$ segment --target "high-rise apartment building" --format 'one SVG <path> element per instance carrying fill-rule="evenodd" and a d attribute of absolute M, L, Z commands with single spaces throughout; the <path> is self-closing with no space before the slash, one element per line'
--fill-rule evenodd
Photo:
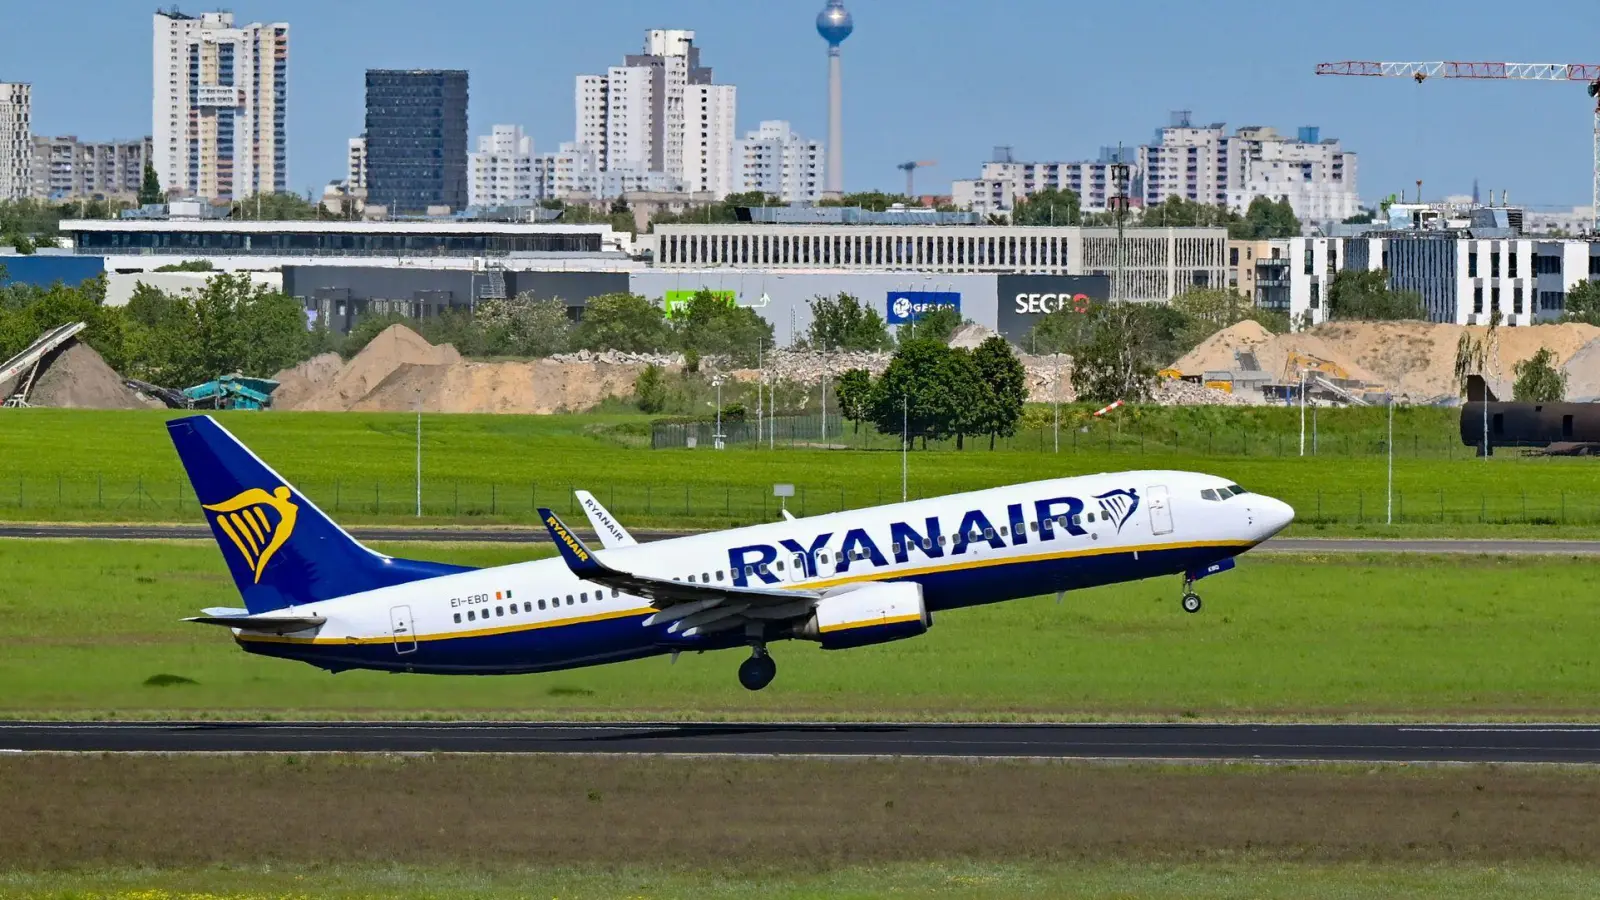
<path fill-rule="evenodd" d="M 468 73 L 463 70 L 368 70 L 366 74 L 366 112 L 365 143 L 368 204 L 385 206 L 391 214 L 420 214 L 435 206 L 458 210 L 468 206 Z"/>
<path fill-rule="evenodd" d="M 31 190 L 31 167 L 32 153 L 31 130 L 31 84 L 0 82 L 0 200 L 19 200 L 27 197 Z"/>
<path fill-rule="evenodd" d="M 1360 212 L 1356 154 L 1345 151 L 1336 139 L 1322 140 L 1318 127 L 1302 127 L 1295 138 L 1283 137 L 1270 127 L 1244 127 L 1229 135 L 1222 123 L 1194 126 L 1187 112 L 1175 113 L 1171 124 L 1158 132 L 1156 143 L 1139 148 L 1139 164 L 1144 176 L 1144 203 L 1154 205 L 1173 197 L 1244 211 L 1255 198 L 1287 199 L 1301 221 L 1338 221 Z"/>
<path fill-rule="evenodd" d="M 1025 162 L 1012 160 L 1009 147 L 998 147 L 995 154 L 997 158 L 985 163 L 978 179 L 955 181 L 952 185 L 952 201 L 956 206 L 984 215 L 1010 216 L 1017 202 L 1044 190 L 1070 190 L 1079 196 L 1082 209 L 1093 212 L 1106 211 L 1119 192 L 1117 168 L 1119 163 L 1126 164 L 1126 183 L 1119 186 L 1131 197 L 1138 195 L 1143 173 L 1132 162 L 1135 155 L 1133 149 L 1103 148 L 1099 158 L 1093 161 Z"/>
<path fill-rule="evenodd" d="M 153 153 L 156 168 L 164 189 L 214 199 L 234 199 L 260 193 L 288 191 L 286 125 L 287 101 L 288 24 L 282 22 L 235 27 L 230 11 L 187 15 L 174 9 L 154 13 Z"/>
<path fill-rule="evenodd" d="M 489 135 L 478 137 L 477 150 L 469 157 L 469 205 L 475 207 L 530 203 L 538 199 L 539 186 L 534 177 L 533 142 L 518 125 L 494 125 Z"/>
<path fill-rule="evenodd" d="M 346 185 L 348 190 L 352 192 L 364 192 L 367 187 L 367 161 L 366 140 L 364 136 L 349 139 L 347 150 L 347 170 Z"/>
<path fill-rule="evenodd" d="M 763 121 L 758 128 L 736 143 L 733 154 L 733 191 L 738 193 L 758 191 L 778 197 L 785 203 L 814 202 L 821 198 L 824 188 L 824 148 L 822 142 L 803 138 L 794 132 L 787 121 Z"/>
<path fill-rule="evenodd" d="M 647 32 L 643 53 L 626 56 L 623 65 L 609 68 L 606 74 L 577 76 L 575 93 L 576 143 L 594 150 L 602 172 L 661 173 L 666 179 L 644 178 L 651 183 L 681 181 L 695 191 L 713 191 L 719 198 L 729 192 L 733 181 L 731 159 L 738 99 L 733 85 L 713 85 L 711 68 L 701 66 L 699 49 L 693 45 L 694 31 L 658 29 Z M 643 176 L 630 175 L 623 181 L 632 182 Z"/>
<path fill-rule="evenodd" d="M 32 196 L 38 199 L 60 200 L 79 199 L 102 199 L 135 200 L 142 186 L 145 167 L 152 160 L 153 140 L 148 136 L 138 140 L 109 142 L 84 142 L 71 135 L 55 137 L 35 136 L 32 140 Z"/>

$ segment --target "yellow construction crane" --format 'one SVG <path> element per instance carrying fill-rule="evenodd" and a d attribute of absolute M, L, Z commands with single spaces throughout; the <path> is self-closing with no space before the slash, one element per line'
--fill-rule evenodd
<path fill-rule="evenodd" d="M 938 165 L 937 161 L 908 161 L 897 165 L 898 169 L 903 170 L 906 174 L 906 190 L 905 195 L 909 198 L 915 199 L 914 186 L 914 173 L 916 169 Z"/>

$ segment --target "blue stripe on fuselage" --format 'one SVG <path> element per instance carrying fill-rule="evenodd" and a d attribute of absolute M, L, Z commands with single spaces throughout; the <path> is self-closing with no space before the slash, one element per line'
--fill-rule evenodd
<path fill-rule="evenodd" d="M 251 653 L 298 660 L 335 671 L 359 668 L 441 674 L 514 674 L 550 671 L 643 658 L 678 650 L 715 650 L 744 645 L 741 631 L 722 632 L 691 639 L 667 634 L 667 625 L 644 627 L 645 614 L 551 626 L 532 623 L 526 628 L 489 635 L 430 638 L 424 634 L 412 652 L 400 654 L 390 642 L 351 644 L 256 640 L 243 635 L 238 642 Z M 905 578 L 888 577 L 880 580 L 910 580 L 922 585 L 927 608 L 933 612 L 1185 572 L 1237 555 L 1249 546 L 1244 544 L 1181 546 L 1136 551 L 1131 550 L 1014 562 L 988 566 L 968 564 L 924 572 Z"/>

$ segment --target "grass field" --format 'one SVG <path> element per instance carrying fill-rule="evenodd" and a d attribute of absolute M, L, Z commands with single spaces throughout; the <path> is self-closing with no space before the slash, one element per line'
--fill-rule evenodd
<path fill-rule="evenodd" d="M 429 522 L 531 523 L 539 505 L 572 511 L 571 489 L 586 486 L 631 524 L 673 527 L 711 527 L 771 520 L 778 514 L 772 484 L 796 484 L 790 510 L 809 515 L 900 499 L 901 454 L 874 450 L 648 450 L 648 420 L 635 416 L 431 416 L 423 420 L 423 513 Z M 1121 469 L 1199 469 L 1223 475 L 1296 506 L 1300 532 L 1346 533 L 1375 527 L 1388 517 L 1384 455 L 1298 457 L 1296 435 L 1284 436 L 1291 410 L 1246 410 L 1237 424 L 1167 421 L 1188 436 L 1186 444 L 1129 441 L 1129 427 L 1097 424 L 1087 433 L 1067 429 L 1059 455 L 1026 435 L 1008 449 L 939 450 L 910 454 L 909 493 L 918 497 L 1058 476 Z M 0 518 L 18 520 L 117 521 L 199 521 L 200 511 L 161 425 L 166 412 L 6 411 L 0 431 Z M 1589 460 L 1503 456 L 1487 461 L 1423 451 L 1457 439 L 1445 432 L 1440 410 L 1424 409 L 1398 413 L 1393 514 L 1400 526 L 1441 533 L 1506 526 L 1600 530 L 1600 466 Z M 415 418 L 404 414 L 238 414 L 221 416 L 242 439 L 328 511 L 347 522 L 412 521 L 416 513 Z M 1328 424 L 1327 448 L 1341 435 L 1367 445 L 1374 410 L 1354 410 L 1349 428 Z M 1287 455 L 1263 455 L 1225 435 L 1279 448 Z"/>
<path fill-rule="evenodd" d="M 1071 720 L 1114 719 L 1594 719 L 1600 687 L 1600 618 L 1593 609 L 1593 562 L 1575 559 L 1462 557 L 1247 557 L 1237 570 L 1203 583 L 1206 611 L 1193 617 L 1178 610 L 1176 578 L 1076 592 L 1058 606 L 1050 596 L 940 614 L 930 634 L 913 640 L 833 654 L 801 641 L 774 646 L 781 673 L 771 689 L 751 695 L 735 683 L 736 650 L 529 676 L 459 678 L 351 672 L 331 676 L 307 665 L 246 655 L 220 630 L 178 621 L 205 607 L 237 601 L 216 547 L 208 543 L 10 541 L 0 541 L 0 715 L 11 717 L 399 717 Z M 395 552 L 486 566 L 525 558 L 527 547 L 408 545 Z"/>
<path fill-rule="evenodd" d="M 1308 898 L 1397 897 L 1590 897 L 1600 888 L 1599 776 L 1589 769 L 1203 766 L 1173 767 L 1057 763 L 440 756 L 253 756 L 241 757 L 30 756 L 0 759 L 0 893 L 7 897 L 140 900 L 399 897 L 1014 897 L 1121 898 L 1146 896 Z"/>

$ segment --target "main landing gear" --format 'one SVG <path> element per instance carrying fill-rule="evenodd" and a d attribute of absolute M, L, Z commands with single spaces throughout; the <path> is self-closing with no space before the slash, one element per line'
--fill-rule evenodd
<path fill-rule="evenodd" d="M 1191 614 L 1198 613 L 1202 608 L 1202 599 L 1193 589 L 1193 579 L 1186 577 L 1183 585 L 1182 607 L 1185 612 Z"/>
<path fill-rule="evenodd" d="M 771 658 L 764 645 L 752 646 L 752 654 L 739 666 L 738 677 L 742 686 L 751 691 L 759 691 L 769 685 L 774 679 L 777 669 L 775 661 Z"/>

